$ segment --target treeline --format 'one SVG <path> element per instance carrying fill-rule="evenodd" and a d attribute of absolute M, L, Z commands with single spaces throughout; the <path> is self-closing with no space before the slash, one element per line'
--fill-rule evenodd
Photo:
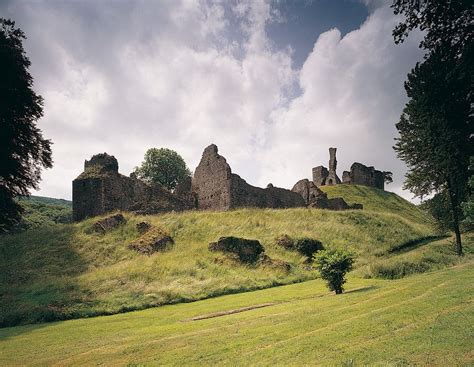
<path fill-rule="evenodd" d="M 32 196 L 30 197 L 18 199 L 18 203 L 22 208 L 24 210 L 22 218 L 19 223 L 14 226 L 13 231 L 22 231 L 27 229 L 40 228 L 51 225 L 57 224 L 72 223 L 72 203 L 66 200 L 43 197 Z"/>

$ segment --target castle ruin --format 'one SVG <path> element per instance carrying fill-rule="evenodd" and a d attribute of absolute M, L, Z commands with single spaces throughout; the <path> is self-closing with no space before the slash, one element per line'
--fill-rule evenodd
<path fill-rule="evenodd" d="M 213 144 L 205 149 L 200 162 L 195 171 L 192 183 L 192 191 L 196 193 L 197 197 L 197 208 L 202 209 L 225 210 L 242 207 L 281 208 L 303 207 L 306 204 L 301 196 L 289 190 L 275 187 L 270 184 L 265 189 L 256 187 L 250 185 L 238 175 L 233 173 L 225 158 L 219 155 L 217 146 Z"/>
<path fill-rule="evenodd" d="M 170 192 L 158 184 L 148 184 L 136 178 L 124 176 L 118 172 L 118 163 L 115 157 L 104 153 L 95 155 L 88 161 L 84 162 L 84 171 L 72 183 L 73 220 L 78 221 L 90 217 L 107 213 L 115 210 L 132 211 L 143 214 L 150 214 L 175 210 L 193 209 L 195 205 L 192 195 L 177 195 Z"/>
<path fill-rule="evenodd" d="M 343 171 L 342 183 L 336 173 L 337 162 L 336 157 L 337 148 L 329 148 L 330 159 L 329 162 L 329 170 L 323 166 L 314 167 L 312 171 L 313 175 L 313 182 L 318 186 L 344 184 L 363 185 L 373 187 L 384 190 L 385 174 L 389 172 L 383 172 L 375 169 L 373 166 L 369 167 L 357 162 L 353 163 L 349 171 Z"/>
<path fill-rule="evenodd" d="M 84 163 L 84 170 L 73 182 L 73 220 L 78 221 L 94 216 L 117 210 L 130 211 L 141 214 L 153 214 L 163 212 L 197 209 L 204 210 L 226 210 L 245 207 L 272 208 L 284 208 L 307 207 L 335 210 L 362 209 L 362 204 L 348 204 L 341 198 L 328 198 L 327 194 L 321 190 L 318 186 L 345 184 L 365 185 L 383 189 L 385 173 L 358 163 L 353 164 L 350 171 L 344 171 L 341 181 L 337 175 L 336 148 L 330 148 L 329 170 L 322 166 L 312 168 L 313 180 L 304 179 L 297 182 L 291 190 L 275 187 L 271 183 L 265 188 L 256 187 L 249 184 L 237 174 L 233 173 L 225 158 L 218 154 L 218 147 L 212 143 L 204 151 L 200 162 L 196 169 L 193 177 L 179 184 L 172 193 L 159 184 L 145 182 L 133 176 L 124 176 L 117 171 L 119 167 L 116 158 L 105 153 L 95 155 Z"/>

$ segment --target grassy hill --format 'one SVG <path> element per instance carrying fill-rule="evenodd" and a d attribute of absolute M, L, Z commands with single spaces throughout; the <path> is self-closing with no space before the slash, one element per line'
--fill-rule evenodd
<path fill-rule="evenodd" d="M 422 240 L 433 235 L 429 221 L 419 209 L 393 194 L 387 194 L 391 200 L 382 200 L 383 194 L 374 189 L 363 188 L 360 195 L 350 191 L 346 199 L 364 203 L 367 209 L 341 212 L 305 208 L 281 210 L 259 209 L 245 209 L 226 212 L 204 212 L 194 211 L 145 217 L 126 214 L 127 224 L 105 235 L 96 233 L 91 229 L 96 218 L 73 224 L 47 226 L 0 237 L 0 291 L 2 298 L 0 309 L 0 322 L 3 326 L 116 313 L 173 303 L 184 302 L 303 281 L 316 278 L 318 274 L 305 263 L 302 256 L 279 247 L 273 242 L 276 236 L 285 233 L 295 237 L 309 236 L 321 240 L 325 246 L 346 246 L 354 250 L 358 256 L 355 273 L 358 277 L 380 277 L 397 278 L 409 274 L 437 268 L 459 262 L 449 244 L 427 246 Z M 270 258 L 284 260 L 292 266 L 290 271 L 265 266 L 252 266 L 238 264 L 208 251 L 208 243 L 226 235 L 231 235 L 260 240 Z M 163 228 L 170 232 L 175 241 L 174 247 L 169 251 L 147 257 L 128 249 L 128 244 L 139 237 L 135 224 L 144 220 Z M 406 256 L 406 250 L 419 251 L 417 256 Z M 387 208 L 387 201 L 394 201 L 393 205 Z M 353 185 L 343 190 L 356 190 Z"/>
<path fill-rule="evenodd" d="M 371 187 L 356 185 L 345 185 L 327 186 L 321 186 L 320 189 L 327 193 L 329 198 L 342 197 L 350 204 L 359 203 L 363 204 L 365 210 L 396 214 L 415 221 L 423 223 L 430 223 L 430 218 L 416 206 L 392 192 L 386 191 Z"/>
<path fill-rule="evenodd" d="M 126 365 L 130 366 L 155 365 L 190 366 L 194 365 L 265 366 L 283 365 L 380 366 L 466 366 L 474 364 L 471 324 L 474 318 L 472 303 L 474 268 L 471 263 L 444 270 L 393 281 L 370 279 L 350 278 L 347 285 L 348 291 L 338 297 L 328 293 L 322 281 L 318 280 L 242 294 L 230 295 L 188 304 L 173 305 L 119 315 L 0 329 L 0 364 L 5 366 L 16 365 Z"/>

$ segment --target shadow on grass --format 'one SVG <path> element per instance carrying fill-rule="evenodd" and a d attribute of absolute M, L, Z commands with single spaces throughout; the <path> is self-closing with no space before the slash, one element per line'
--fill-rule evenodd
<path fill-rule="evenodd" d="M 360 293 L 369 291 L 374 290 L 380 288 L 380 287 L 375 285 L 371 285 L 366 287 L 358 288 L 350 290 L 344 291 L 344 294 L 355 293 Z"/>
<path fill-rule="evenodd" d="M 0 327 L 6 327 L 32 323 L 36 323 L 67 319 L 74 317 L 72 305 L 82 301 L 83 295 L 88 294 L 75 283 L 75 276 L 87 270 L 87 265 L 73 247 L 74 236 L 76 229 L 73 225 L 52 225 L 39 229 L 31 230 L 16 234 L 0 236 Z"/>
<path fill-rule="evenodd" d="M 394 247 L 389 250 L 388 253 L 391 254 L 398 253 L 396 254 L 404 253 L 410 251 L 434 241 L 450 237 L 448 236 L 428 236 L 411 240 L 410 240 Z"/>

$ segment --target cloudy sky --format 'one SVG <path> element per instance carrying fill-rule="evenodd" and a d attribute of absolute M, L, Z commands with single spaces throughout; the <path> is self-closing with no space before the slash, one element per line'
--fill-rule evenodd
<path fill-rule="evenodd" d="M 414 34 L 402 45 L 394 45 L 391 32 L 397 21 L 384 0 L 286 0 L 201 1 L 197 0 L 143 1 L 48 1 L 0 1 L 0 16 L 13 19 L 28 37 L 24 45 L 30 59 L 35 90 L 45 98 L 45 117 L 38 122 L 45 136 L 53 141 L 54 168 L 44 172 L 40 190 L 33 194 L 71 199 L 71 181 L 82 172 L 84 160 L 99 152 L 113 154 L 118 159 L 120 172 L 128 175 L 141 161 L 146 150 L 152 147 L 168 147 L 180 153 L 193 171 L 206 145 L 215 143 L 234 171 L 253 185 L 265 186 L 269 183 L 289 189 L 300 178 L 311 178 L 311 167 L 328 164 L 328 147 L 338 147 L 338 175 L 355 161 L 394 172 L 394 183 L 387 188 L 409 199 L 411 194 L 401 190 L 406 167 L 397 158 L 392 148 L 396 134 L 395 124 L 406 101 L 403 85 L 407 73 L 422 56 L 418 46 L 421 34 Z"/>

